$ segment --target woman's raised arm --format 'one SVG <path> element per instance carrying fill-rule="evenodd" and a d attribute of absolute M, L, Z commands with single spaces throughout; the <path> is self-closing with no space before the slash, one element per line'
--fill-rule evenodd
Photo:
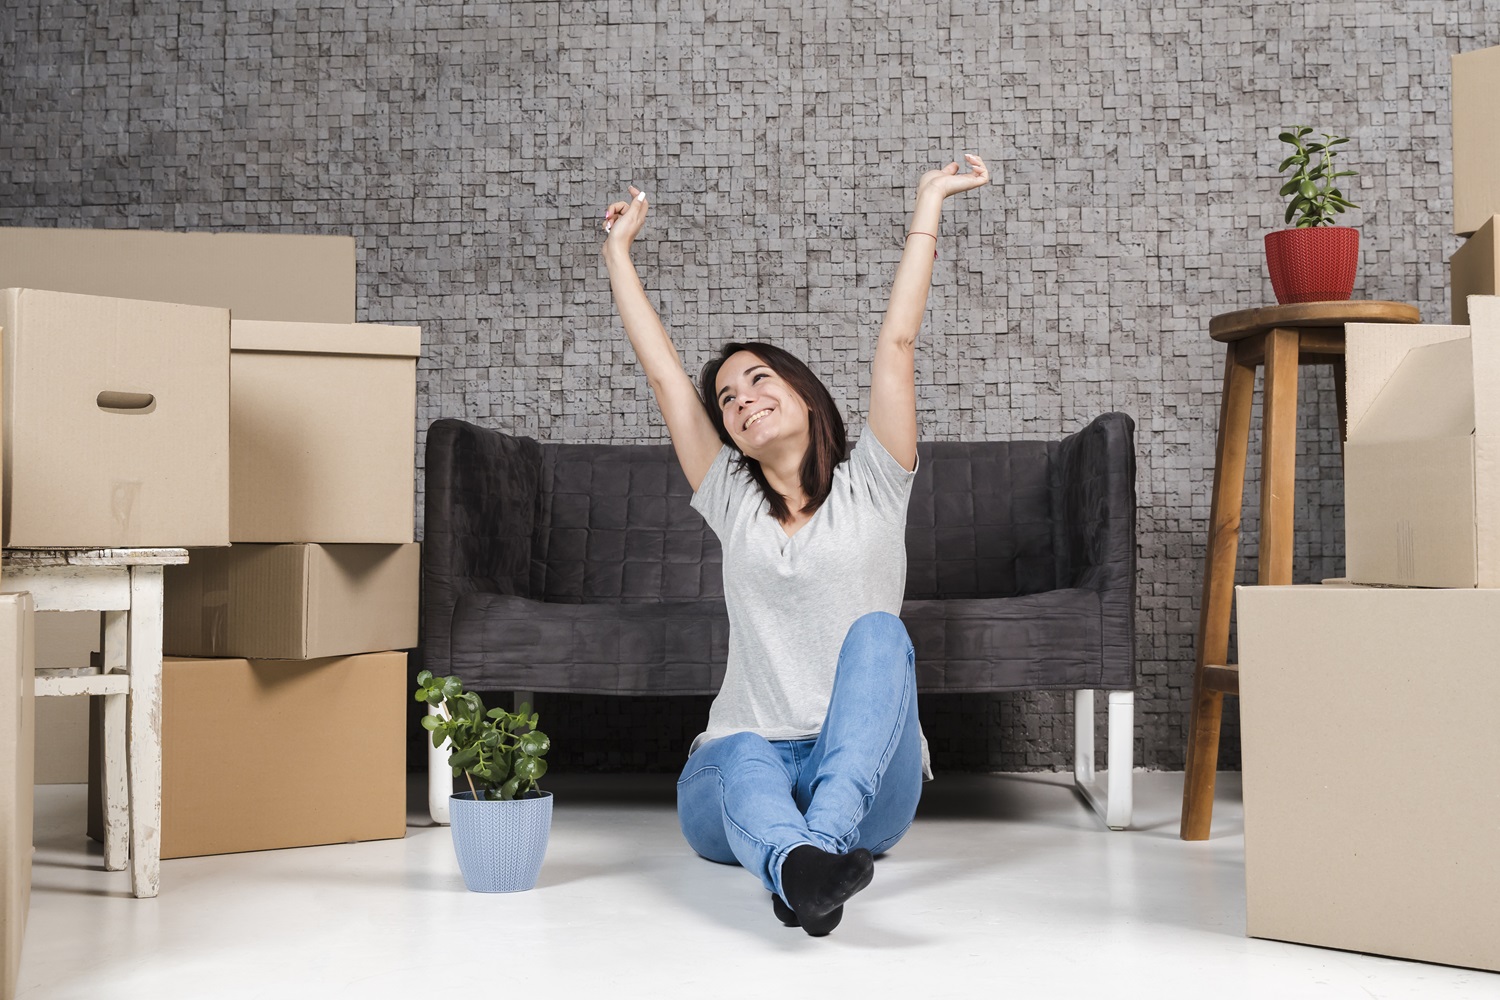
<path fill-rule="evenodd" d="M 627 334 L 663 414 L 681 468 L 695 492 L 723 444 L 699 398 L 696 387 L 685 370 L 676 349 L 649 300 L 630 258 L 630 246 L 642 227 L 649 208 L 644 193 L 631 186 L 632 200 L 613 203 L 608 207 L 603 225 L 606 236 L 601 252 L 608 270 L 613 296 Z"/>
<path fill-rule="evenodd" d="M 980 157 L 967 153 L 965 158 L 972 171 L 960 174 L 957 162 L 925 173 L 919 181 L 915 206 L 875 352 L 867 430 L 875 434 L 877 440 L 907 470 L 915 469 L 917 433 L 914 348 L 926 307 L 932 275 L 942 204 L 947 197 L 989 183 L 989 172 Z"/>

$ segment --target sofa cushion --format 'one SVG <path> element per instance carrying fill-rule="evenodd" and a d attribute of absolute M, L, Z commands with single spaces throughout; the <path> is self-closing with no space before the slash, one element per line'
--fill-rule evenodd
<path fill-rule="evenodd" d="M 642 603 L 562 604 L 494 594 L 472 593 L 461 597 L 455 610 L 451 664 L 470 688 L 496 690 L 558 691 L 619 695 L 715 695 L 722 681 L 727 655 L 729 623 L 723 599 Z"/>
<path fill-rule="evenodd" d="M 931 692 L 995 692 L 1016 690 L 1133 687 L 1133 677 L 1103 678 L 1100 658 L 1102 637 L 1099 599 L 1095 591 L 1067 589 L 1014 598 L 943 600 L 907 600 L 901 614 L 916 651 L 918 691 Z"/>
<path fill-rule="evenodd" d="M 476 592 L 460 598 L 454 622 L 453 666 L 474 688 L 624 695 L 710 695 L 718 692 L 727 656 L 728 620 L 723 600 L 619 604 L 561 604 Z M 901 613 L 916 649 L 918 690 L 925 692 L 986 692 L 1056 688 L 1130 687 L 1131 678 L 1103 678 L 1100 663 L 1101 621 L 1096 593 L 1072 588 L 1018 598 L 906 601 Z"/>

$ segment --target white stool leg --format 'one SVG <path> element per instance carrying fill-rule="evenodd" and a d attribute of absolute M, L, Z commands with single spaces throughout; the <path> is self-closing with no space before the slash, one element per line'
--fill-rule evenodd
<path fill-rule="evenodd" d="M 109 871 L 123 871 L 128 864 L 130 832 L 126 742 L 128 695 L 104 695 L 103 700 L 103 768 L 101 789 L 104 839 L 104 868 Z M 125 612 L 103 612 L 101 634 L 101 654 L 104 673 L 123 672 L 127 665 L 128 618 Z"/>
<path fill-rule="evenodd" d="M 428 796 L 429 812 L 433 822 L 439 825 L 448 825 L 450 821 L 449 797 L 453 794 L 452 770 L 448 763 L 450 751 L 449 743 L 445 740 L 441 747 L 433 747 L 430 733 L 425 736 L 428 750 Z M 435 707 L 429 705 L 427 711 L 429 715 L 440 715 Z"/>
<path fill-rule="evenodd" d="M 161 566 L 131 566 L 130 573 L 131 602 L 127 667 L 131 678 L 128 708 L 131 868 L 132 893 L 136 898 L 155 897 L 159 892 L 161 831 L 162 641 L 163 570 Z"/>

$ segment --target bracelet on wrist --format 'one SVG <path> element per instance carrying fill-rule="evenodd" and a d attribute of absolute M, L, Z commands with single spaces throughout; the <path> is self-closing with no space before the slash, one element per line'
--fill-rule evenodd
<path fill-rule="evenodd" d="M 906 236 L 906 240 L 909 241 L 910 237 L 914 235 L 920 235 L 932 238 L 936 244 L 938 238 L 935 234 L 922 231 L 909 231 Z M 934 259 L 938 259 L 938 253 L 936 247 L 934 249 Z"/>

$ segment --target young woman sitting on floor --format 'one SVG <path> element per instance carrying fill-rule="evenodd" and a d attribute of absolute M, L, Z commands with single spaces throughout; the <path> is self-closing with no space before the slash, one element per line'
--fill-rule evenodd
<path fill-rule="evenodd" d="M 827 389 L 805 364 L 778 347 L 761 343 L 729 343 L 706 365 L 696 388 L 646 295 L 629 253 L 649 211 L 644 193 L 631 186 L 632 200 L 612 203 L 605 213 L 603 255 L 623 325 L 653 390 L 698 510 L 721 541 L 730 634 L 725 680 L 678 782 L 678 812 L 685 837 L 699 856 L 742 866 L 762 880 L 781 922 L 820 937 L 838 926 L 846 900 L 871 883 L 874 857 L 895 845 L 911 825 L 928 765 L 917 717 L 913 647 L 899 618 L 906 576 L 905 517 L 915 471 L 917 434 L 914 351 L 929 292 L 943 200 L 988 183 L 988 171 L 979 156 L 967 155 L 968 173 L 955 162 L 923 174 L 874 356 L 867 428 L 850 451 L 842 418 Z"/>

